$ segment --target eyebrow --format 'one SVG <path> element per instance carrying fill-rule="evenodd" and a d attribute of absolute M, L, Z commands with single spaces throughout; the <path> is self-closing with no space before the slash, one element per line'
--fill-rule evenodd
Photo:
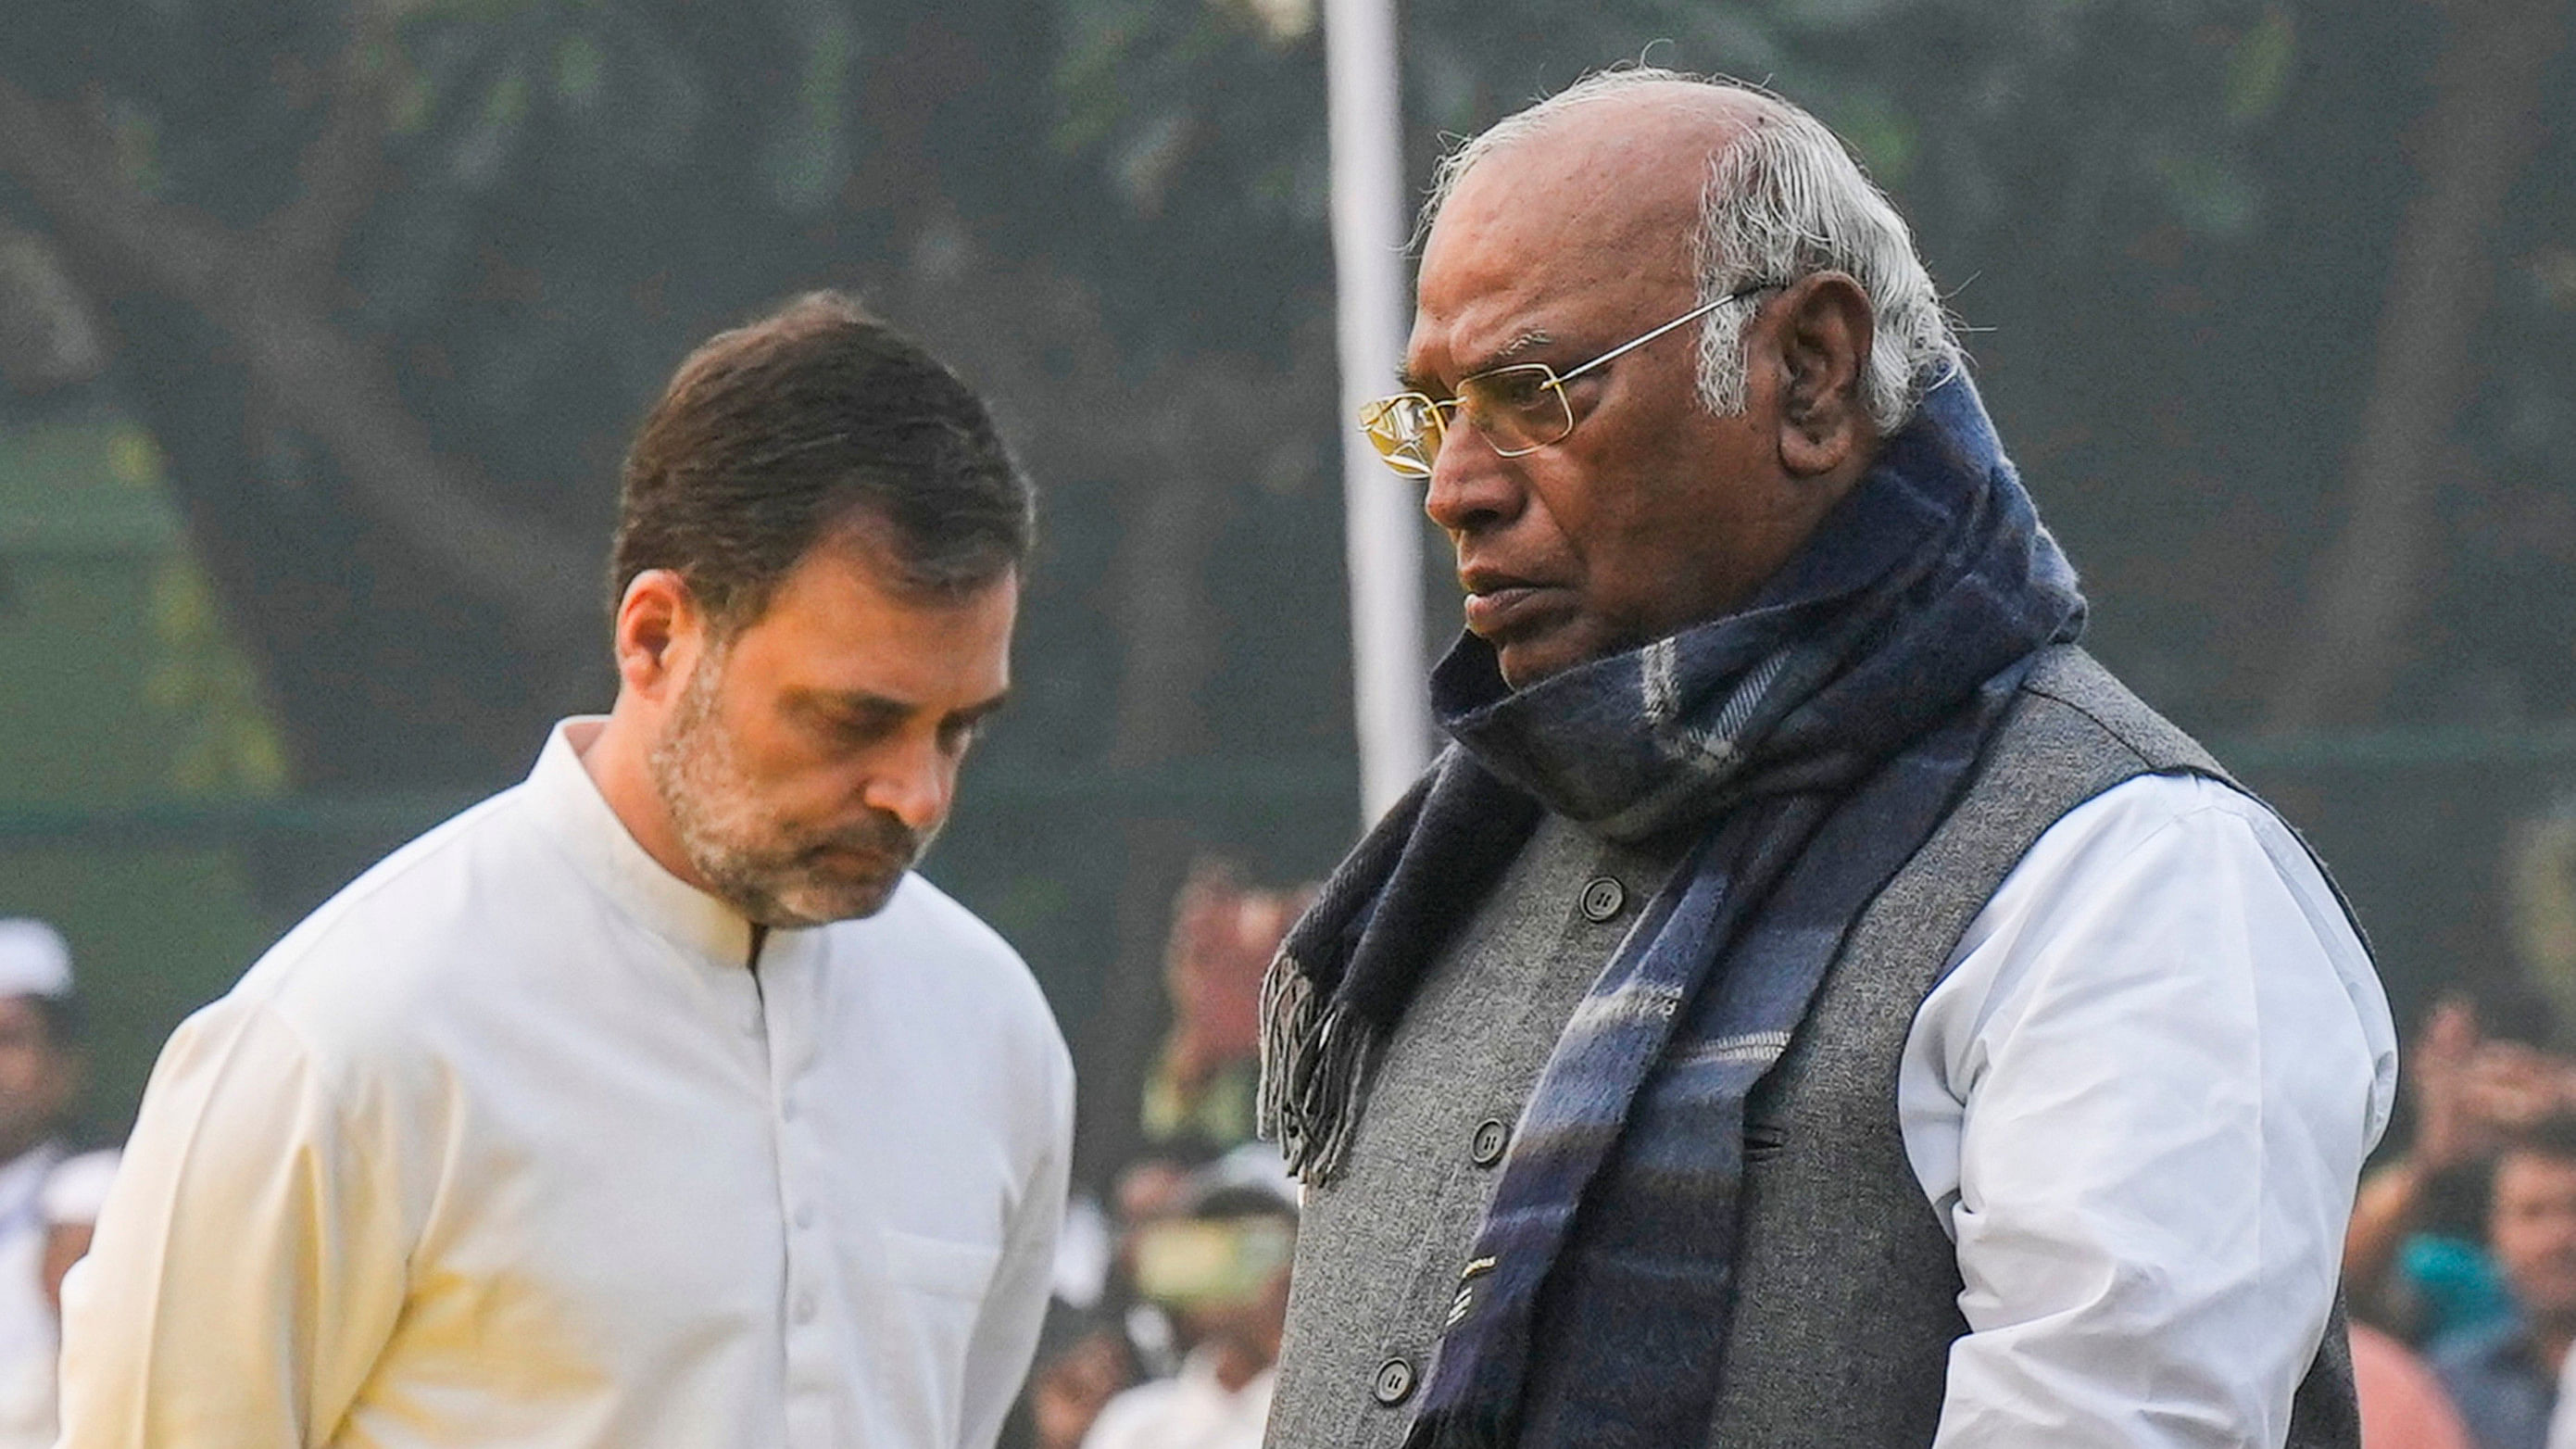
<path fill-rule="evenodd" d="M 1520 334 L 1499 348 L 1485 355 L 1474 365 L 1461 369 L 1460 377 L 1471 377 L 1519 361 L 1530 353 L 1552 344 L 1557 340 L 1555 334 L 1543 329 L 1533 329 Z M 1404 389 L 1429 395 L 1437 383 L 1407 366 L 1399 371 L 1396 379 Z"/>
<path fill-rule="evenodd" d="M 865 691 L 807 690 L 802 697 L 804 704 L 885 720 L 903 719 L 919 712 L 920 706 L 902 700 Z M 942 717 L 943 723 L 974 724 L 999 711 L 1009 700 L 1008 690 L 985 700 L 950 712 Z"/>

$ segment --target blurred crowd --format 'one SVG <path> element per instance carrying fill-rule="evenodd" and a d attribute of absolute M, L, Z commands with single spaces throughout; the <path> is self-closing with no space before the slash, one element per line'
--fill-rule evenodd
<path fill-rule="evenodd" d="M 1236 1149 L 1194 1167 L 1159 1155 L 1134 1164 L 1118 1178 L 1096 1278 L 1060 1281 L 1026 1394 L 1026 1444 L 1043 1449 L 1257 1449 L 1261 1442 L 1284 1322 L 1297 1216 L 1296 1196 L 1272 1153 L 1256 1146 Z"/>
<path fill-rule="evenodd" d="M 1231 864 L 1202 862 L 1177 897 L 1164 960 L 1171 1023 L 1140 1109 L 1145 1152 L 1117 1174 L 1105 1201 L 1076 1195 L 1059 1255 L 1056 1291 L 1018 1421 L 1004 1437 L 1008 1449 L 1256 1449 L 1261 1443 L 1283 1326 L 1297 1218 L 1297 1194 L 1274 1149 L 1253 1139 L 1261 975 L 1309 893 L 1247 886 Z"/>
<path fill-rule="evenodd" d="M 2576 1341 L 2576 1059 L 2549 1050 L 2552 1011 L 2538 996 L 2492 991 L 2483 1001 L 2456 994 L 2439 1002 L 2408 1043 L 2403 1078 L 2413 1122 L 2399 1149 L 2388 1151 L 2363 1180 L 2347 1240 L 2344 1267 L 2365 1425 L 2373 1449 L 2576 1449 L 2576 1377 L 2569 1350 Z"/>

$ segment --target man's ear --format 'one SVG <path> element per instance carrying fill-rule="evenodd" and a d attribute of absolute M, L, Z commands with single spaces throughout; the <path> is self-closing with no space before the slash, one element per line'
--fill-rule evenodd
<path fill-rule="evenodd" d="M 703 647 L 704 617 L 684 579 L 674 570 L 656 569 L 641 571 L 626 587 L 614 619 L 613 652 L 623 688 L 646 698 L 656 698 L 685 676 L 690 659 Z"/>
<path fill-rule="evenodd" d="M 1779 451 L 1784 471 L 1799 479 L 1829 476 L 1867 459 L 1876 441 L 1876 431 L 1861 401 L 1860 384 L 1873 345 L 1874 324 L 1868 298 L 1853 278 L 1832 270 L 1807 276 L 1788 289 L 1778 310 L 1778 354 L 1781 370 Z"/>

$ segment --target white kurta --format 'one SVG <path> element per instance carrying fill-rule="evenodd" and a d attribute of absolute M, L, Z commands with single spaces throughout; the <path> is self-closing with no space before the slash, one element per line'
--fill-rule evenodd
<path fill-rule="evenodd" d="M 528 780 L 395 853 L 290 933 L 228 995 L 185 1022 L 162 1054 L 90 1256 L 66 1284 L 63 1449 L 518 1446 L 522 1449 L 903 1449 L 990 1444 L 1023 1375 L 1044 1308 L 1068 1162 L 1073 1079 L 1059 1033 L 1025 966 L 997 935 L 916 876 L 872 919 L 770 934 L 752 970 L 746 921 L 658 867 L 619 824 L 577 759 L 596 723 L 559 725 Z"/>
<path fill-rule="evenodd" d="M 2314 863 L 2285 825 L 2256 801 L 2206 778 L 2148 776 L 2111 789 L 2050 826 L 1968 928 L 1951 972 L 1918 1009 L 1900 1064 L 1898 1110 L 1909 1162 L 1956 1244 L 1970 1334 L 1952 1347 L 1938 1449 L 2174 1449 L 2283 1443 L 2291 1397 L 2321 1338 L 2361 1162 L 2387 1125 L 2395 1089 L 2396 1037 L 2371 963 Z"/>

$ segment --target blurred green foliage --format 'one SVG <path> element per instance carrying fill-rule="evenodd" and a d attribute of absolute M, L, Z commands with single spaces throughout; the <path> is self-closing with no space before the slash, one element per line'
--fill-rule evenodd
<path fill-rule="evenodd" d="M 271 794 L 284 786 L 282 754 L 240 647 L 223 632 L 164 490 L 153 442 L 122 416 L 83 408 L 74 415 L 0 425 L 0 680 L 0 816 L 40 808 L 111 808 L 184 798 L 213 801 Z M 118 1132 L 161 1038 L 182 1013 L 224 985 L 275 933 L 239 849 L 203 844 L 98 846 L 0 841 L 0 914 L 39 914 L 72 939 L 95 1030 L 87 1125 L 108 1135 Z"/>
<path fill-rule="evenodd" d="M 0 780 L 11 803 L 110 805 L 168 798 L 274 794 L 286 785 L 283 756 L 266 705 L 237 642 L 226 634 L 164 490 L 157 447 L 131 421 L 112 413 L 16 423 L 0 434 L 0 674 L 12 683 L 0 696 Z"/>

